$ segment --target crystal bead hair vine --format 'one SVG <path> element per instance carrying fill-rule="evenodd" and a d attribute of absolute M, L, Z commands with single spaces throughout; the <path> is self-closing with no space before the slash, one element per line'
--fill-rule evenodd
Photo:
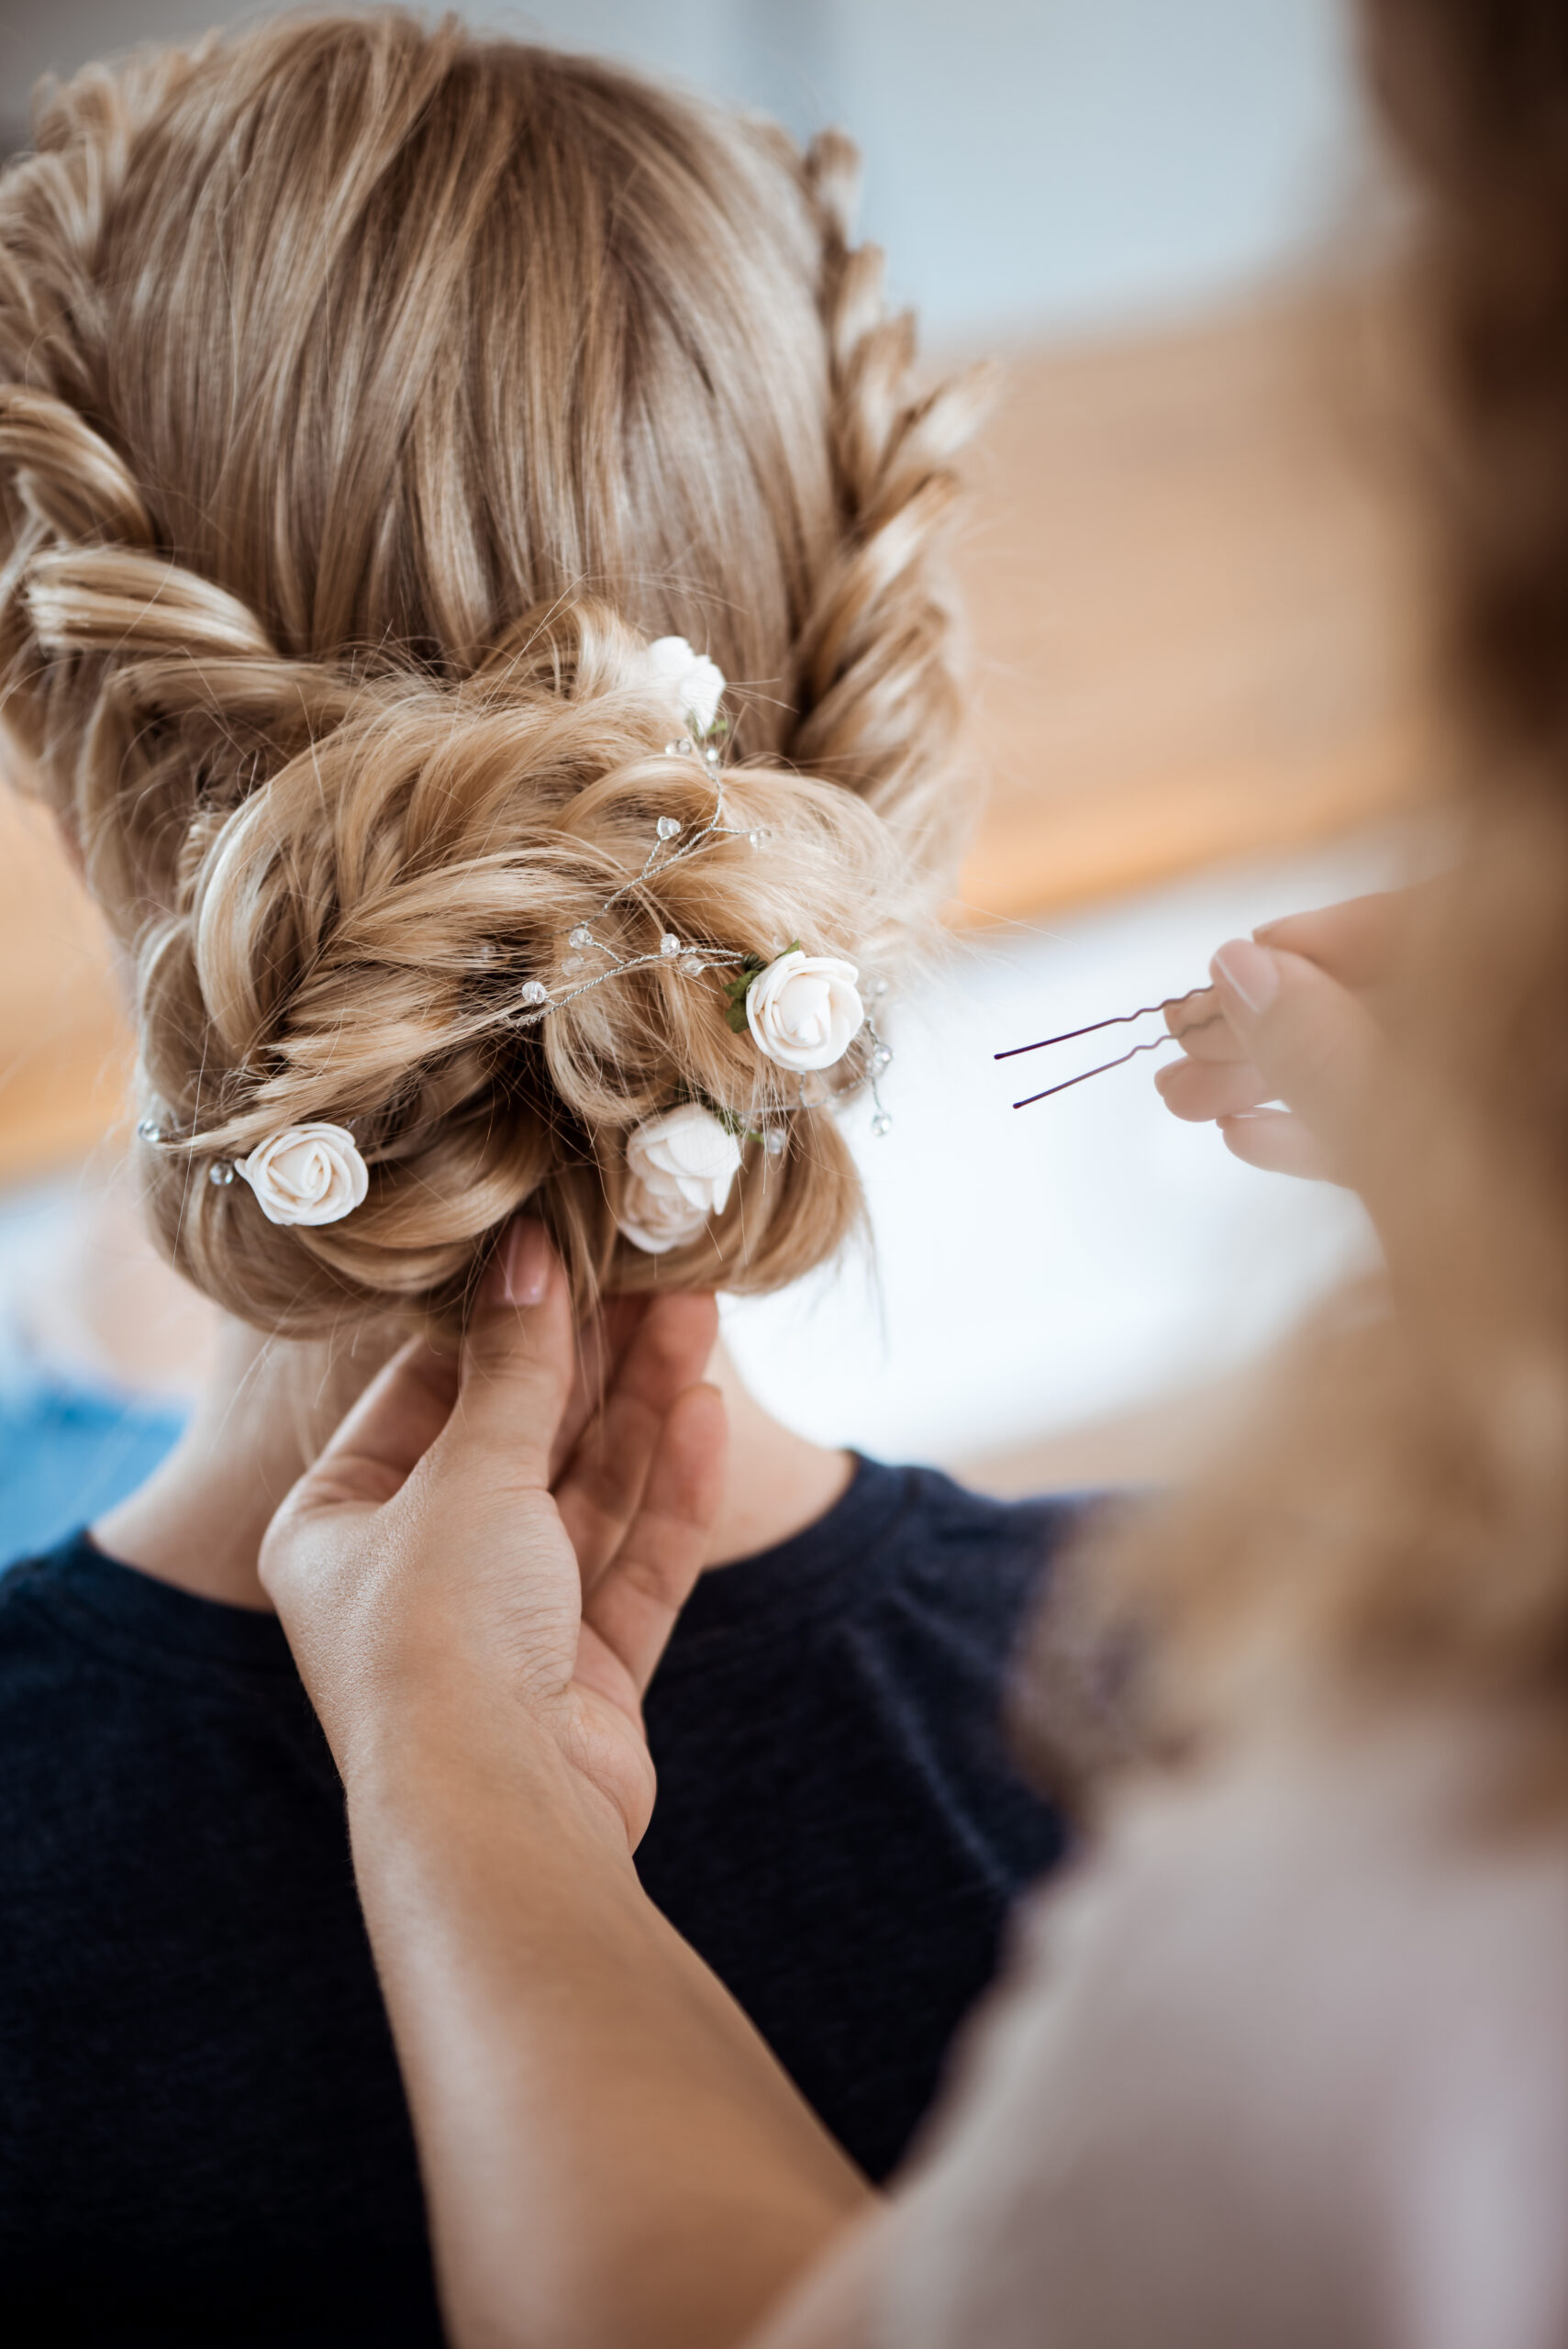
<path fill-rule="evenodd" d="M 701 748 L 690 734 L 665 744 L 663 755 L 673 758 L 701 758 L 716 790 L 714 809 L 708 819 L 677 848 L 683 827 L 678 818 L 666 814 L 657 818 L 654 841 L 639 872 L 607 896 L 590 918 L 577 922 L 567 935 L 561 967 L 570 984 L 554 991 L 537 977 L 521 986 L 513 1024 L 528 1029 L 608 981 L 641 968 L 671 963 L 684 977 L 698 978 L 710 967 L 739 967 L 750 959 L 739 950 L 690 945 L 672 932 L 662 933 L 655 951 L 626 957 L 598 935 L 594 926 L 617 904 L 679 864 L 686 863 L 719 839 L 744 839 L 756 850 L 768 837 L 765 828 L 727 824 L 719 749 L 709 740 Z M 576 978 L 592 953 L 602 958 L 606 966 L 588 978 Z"/>
<path fill-rule="evenodd" d="M 870 1130 L 876 1138 L 884 1138 L 892 1129 L 893 1120 L 881 1097 L 880 1080 L 893 1063 L 894 1053 L 878 1030 L 873 1012 L 868 1008 L 864 1023 L 865 1032 L 870 1048 L 867 1063 L 867 1079 L 873 1100 L 873 1112 Z M 868 1004 L 879 1001 L 887 996 L 887 984 L 884 979 L 877 978 L 868 983 L 865 992 Z"/>
<path fill-rule="evenodd" d="M 883 978 L 869 981 L 862 999 L 856 967 L 831 956 L 807 955 L 797 941 L 772 956 L 685 941 L 664 930 L 651 951 L 625 955 L 596 927 L 614 907 L 722 840 L 744 840 L 757 851 L 770 837 L 764 827 L 728 822 L 719 740 L 727 729 L 717 714 L 725 682 L 717 666 L 678 637 L 648 647 L 651 676 L 682 691 L 689 729 L 664 744 L 664 757 L 698 762 L 715 793 L 711 815 L 690 830 L 673 814 L 660 814 L 643 865 L 565 934 L 559 963 L 564 985 L 529 977 L 502 1017 L 526 1030 L 610 980 L 657 965 L 695 982 L 709 971 L 728 972 L 728 1022 L 738 1034 L 749 1030 L 761 1054 L 796 1075 L 798 1105 L 812 1109 L 833 1098 L 819 1072 L 842 1061 L 859 1038 L 864 1038 L 863 1072 L 873 1101 L 872 1133 L 885 1137 L 894 1122 L 881 1097 L 880 1082 L 894 1059 L 869 1008 L 888 991 Z M 225 1188 L 242 1177 L 272 1222 L 311 1224 L 336 1221 L 360 1206 L 367 1193 L 370 1171 L 350 1127 L 317 1119 L 267 1136 L 245 1159 L 214 1158 L 206 1168 L 208 1183 Z M 754 1129 L 723 1107 L 685 1099 L 717 1120 L 733 1141 L 755 1137 L 768 1157 L 781 1157 L 788 1147 L 788 1126 L 764 1113 Z M 137 1126 L 138 1138 L 150 1146 L 196 1152 L 202 1137 L 149 1115 Z M 486 941 L 479 958 L 493 964 L 499 950 Z M 601 964 L 585 976 L 592 957 Z"/>
<path fill-rule="evenodd" d="M 708 971 L 762 972 L 769 966 L 756 954 L 684 941 L 673 931 L 662 931 L 654 950 L 628 956 L 601 936 L 595 927 L 616 906 L 721 840 L 746 840 L 754 851 L 763 848 L 770 836 L 766 827 L 726 822 L 725 781 L 717 739 L 725 729 L 717 722 L 700 729 L 693 713 L 693 729 L 663 745 L 664 757 L 700 760 L 715 790 L 714 807 L 707 820 L 684 839 L 681 820 L 669 813 L 657 818 L 653 841 L 639 871 L 615 889 L 588 918 L 578 921 L 565 936 L 560 968 L 568 984 L 553 987 L 536 976 L 522 984 L 511 1019 L 515 1026 L 528 1030 L 604 984 L 645 967 L 669 966 L 684 978 L 698 980 Z M 867 1043 L 866 1074 L 873 1100 L 872 1133 L 881 1139 L 891 1130 L 893 1120 L 882 1099 L 879 1081 L 894 1060 L 868 1009 L 862 1020 Z M 760 1135 L 768 1155 L 781 1155 L 787 1143 L 784 1129 L 763 1123 Z M 801 1075 L 796 1090 L 802 1108 L 820 1107 L 829 1096 Z M 879 979 L 868 985 L 868 1000 L 885 996 L 886 982 Z M 580 978 L 592 955 L 605 966 Z"/>

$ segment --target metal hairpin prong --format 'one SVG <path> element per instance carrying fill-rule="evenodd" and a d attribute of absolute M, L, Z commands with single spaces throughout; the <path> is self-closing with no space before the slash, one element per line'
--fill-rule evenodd
<path fill-rule="evenodd" d="M 999 1061 L 1025 1054 L 1118 1025 L 1130 1024 L 1140 1019 L 1174 1008 L 1198 995 L 1208 991 L 1211 982 L 1207 981 L 1183 994 L 1122 1015 L 1117 1015 L 1024 1046 L 1010 1048 L 994 1054 L 994 1059 Z M 1119 1061 L 1104 1064 L 1106 1068 L 1120 1065 Z"/>
<path fill-rule="evenodd" d="M 1012 1106 L 1017 1109 L 1031 1105 L 1124 1064 L 1131 1059 L 1177 1040 L 1173 1034 L 1167 1033 L 1133 1047 L 1127 1052 L 1108 1063 L 1102 1063 L 1072 1078 L 1064 1080 L 1036 1094 L 1015 1102 Z"/>
<path fill-rule="evenodd" d="M 1158 1013 L 1169 1011 L 1207 991 L 1207 981 L 1178 996 L 1039 1041 L 1031 1044 L 1009 1049 L 994 1054 L 994 1060 L 1001 1061 L 1075 1040 L 1119 1025 L 1127 1025 Z M 1136 1045 L 1123 1054 L 1013 1103 L 1015 1108 L 1030 1106 L 1120 1066 L 1135 1057 L 1178 1040 L 1173 1030 Z"/>

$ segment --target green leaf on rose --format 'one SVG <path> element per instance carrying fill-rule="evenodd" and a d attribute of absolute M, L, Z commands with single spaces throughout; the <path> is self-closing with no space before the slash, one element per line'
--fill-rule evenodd
<path fill-rule="evenodd" d="M 728 1026 L 737 1034 L 744 1033 L 749 1026 L 746 1007 L 746 996 L 753 982 L 784 954 L 803 950 L 797 938 L 768 960 L 757 955 L 747 955 L 734 976 L 725 982 L 725 990 L 730 1000 L 726 1013 Z"/>

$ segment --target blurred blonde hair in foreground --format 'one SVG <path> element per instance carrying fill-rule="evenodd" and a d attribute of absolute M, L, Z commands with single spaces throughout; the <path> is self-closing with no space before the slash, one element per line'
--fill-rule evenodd
<path fill-rule="evenodd" d="M 1418 198 L 1408 288 L 1419 390 L 1407 416 L 1431 537 L 1435 669 L 1454 751 L 1432 803 L 1453 852 L 1447 876 L 1430 889 L 1387 1016 L 1396 1074 L 1366 1115 L 1357 1174 L 1386 1248 L 1387 1276 L 1338 1300 L 1296 1346 L 1225 1460 L 1173 1505 L 1114 1541 L 1117 1572 L 1165 1631 L 1155 1709 L 1177 1738 L 1223 1736 L 1335 1687 L 1341 1697 L 1400 1695 L 1504 1709 L 1529 1749 L 1520 1783 L 1568 1795 L 1568 17 L 1555 0 L 1366 0 L 1372 79 Z"/>
<path fill-rule="evenodd" d="M 879 255 L 850 245 L 854 153 L 835 136 L 811 149 L 604 65 L 387 13 L 291 21 L 83 75 L 41 103 L 36 148 L 0 181 L 0 625 L 5 716 L 83 851 L 92 890 L 135 970 L 143 1103 L 201 1152 L 144 1150 L 151 1219 L 172 1261 L 212 1297 L 264 1330 L 315 1336 L 393 1315 L 456 1326 L 505 1219 L 528 1200 L 553 1229 L 585 1302 L 604 1283 L 776 1287 L 833 1253 L 859 1214 L 859 1181 L 827 1099 L 803 1103 L 728 1025 L 723 987 L 655 963 L 517 1030 L 518 985 L 557 975 L 568 933 L 639 873 L 660 817 L 704 822 L 714 796 L 699 762 L 662 757 L 674 721 L 646 684 L 645 640 L 682 633 L 732 680 L 728 823 L 767 829 L 765 855 L 730 837 L 631 894 L 601 930 L 632 953 L 663 931 L 743 954 L 802 940 L 895 972 L 949 885 L 968 809 L 952 771 L 959 709 L 948 598 L 936 557 L 973 396 L 913 387 L 913 325 L 884 310 Z M 703 1238 L 656 1262 L 617 1242 L 626 1136 L 645 1116 L 695 1095 L 750 1125 L 788 1117 L 782 1158 L 751 1143 L 728 1210 Z M 293 1123 L 350 1122 L 372 1174 L 367 1201 L 342 1223 L 283 1230 L 204 1173 Z M 863 1040 L 834 1075 L 847 1093 L 866 1078 Z"/>

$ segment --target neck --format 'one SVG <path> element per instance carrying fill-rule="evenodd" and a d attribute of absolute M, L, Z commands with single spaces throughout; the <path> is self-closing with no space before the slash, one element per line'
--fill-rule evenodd
<path fill-rule="evenodd" d="M 271 1518 L 317 1448 L 322 1419 L 334 1424 L 379 1367 L 379 1359 L 323 1366 L 322 1351 L 266 1339 L 231 1320 L 222 1329 L 214 1371 L 188 1429 L 172 1453 L 138 1491 L 95 1523 L 94 1538 L 107 1554 L 196 1595 L 238 1606 L 271 1611 L 256 1569 L 261 1544 Z M 849 1455 L 810 1442 L 773 1419 L 748 1391 L 721 1345 L 708 1373 L 724 1393 L 730 1430 L 725 1492 L 704 1565 L 712 1569 L 756 1553 L 805 1530 L 833 1508 L 853 1474 Z"/>

